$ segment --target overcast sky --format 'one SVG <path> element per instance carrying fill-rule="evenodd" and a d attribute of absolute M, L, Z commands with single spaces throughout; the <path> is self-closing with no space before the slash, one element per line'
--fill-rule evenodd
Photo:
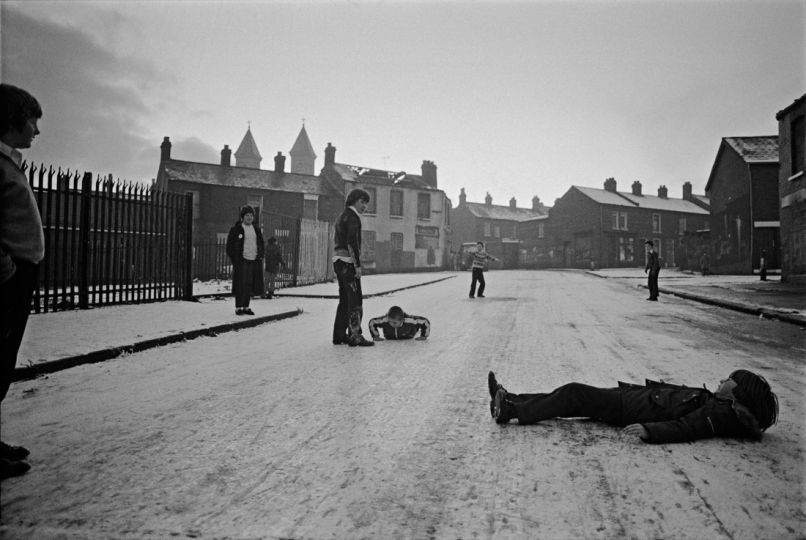
<path fill-rule="evenodd" d="M 469 2 L 354 2 L 72 2 L 3 1 L 0 7 L 2 38 L 2 80 L 29 89 L 43 104 L 42 133 L 25 157 L 67 168 L 94 171 L 133 181 L 147 181 L 156 176 L 162 138 L 169 135 L 176 159 L 217 162 L 224 143 L 236 149 L 249 123 L 268 170 L 278 150 L 287 155 L 304 121 L 322 168 L 326 143 L 337 146 L 337 162 L 418 173 L 424 158 L 437 163 L 439 185 L 456 204 L 460 187 L 465 187 L 470 201 L 481 201 L 489 190 L 495 203 L 506 204 L 513 195 L 525 207 L 536 194 L 549 205 L 572 185 L 600 187 L 606 177 L 615 177 L 621 191 L 640 179 L 647 194 L 666 184 L 671 196 L 680 197 L 684 180 L 693 182 L 695 192 L 703 192 L 721 137 L 778 134 L 775 113 L 804 93 L 804 1 L 727 2 Z"/>

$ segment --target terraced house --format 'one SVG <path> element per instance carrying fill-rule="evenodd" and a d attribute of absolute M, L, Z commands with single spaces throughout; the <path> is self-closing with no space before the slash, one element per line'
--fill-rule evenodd
<path fill-rule="evenodd" d="M 544 240 L 535 244 L 546 254 L 546 259 L 551 266 L 583 268 L 598 267 L 641 267 L 646 263 L 644 241 L 652 240 L 664 266 L 675 266 L 679 265 L 680 247 L 686 233 L 709 229 L 709 202 L 706 196 L 692 194 L 692 183 L 684 183 L 682 199 L 669 197 L 666 186 L 659 186 L 656 196 L 644 194 L 641 181 L 634 181 L 629 192 L 618 191 L 615 178 L 607 178 L 602 189 L 574 185 L 552 206 L 545 224 L 547 230 Z"/>

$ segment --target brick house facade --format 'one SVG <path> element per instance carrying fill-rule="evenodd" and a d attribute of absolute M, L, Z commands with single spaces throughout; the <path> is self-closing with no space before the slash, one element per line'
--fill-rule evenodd
<path fill-rule="evenodd" d="M 452 238 L 454 250 L 459 250 L 462 244 L 483 241 L 489 254 L 501 259 L 502 268 L 517 268 L 522 266 L 523 232 L 522 226 L 531 220 L 547 217 L 547 209 L 536 196 L 532 201 L 532 208 L 518 208 L 516 198 L 511 198 L 508 205 L 494 205 L 491 196 L 488 192 L 483 203 L 468 202 L 464 187 L 460 192 L 458 206 L 452 210 Z"/>
<path fill-rule="evenodd" d="M 643 194 L 641 182 L 635 181 L 630 192 L 618 192 L 616 180 L 609 177 L 604 183 L 604 189 L 573 186 L 556 201 L 543 225 L 545 233 L 542 239 L 531 234 L 526 243 L 527 249 L 536 250 L 543 265 L 571 268 L 610 267 L 642 267 L 645 263 L 644 241 L 652 239 L 665 267 L 679 265 L 681 239 L 687 233 L 708 228 L 709 216 L 706 197 L 691 194 L 691 183 L 685 183 L 683 190 L 684 199 L 669 198 L 666 186 L 659 186 L 657 196 Z"/>
<path fill-rule="evenodd" d="M 781 274 L 783 281 L 806 281 L 806 132 L 804 128 L 804 119 L 806 115 L 806 93 L 776 115 L 779 127 L 779 176 L 778 181 L 780 204 Z"/>
<path fill-rule="evenodd" d="M 780 251 L 779 242 L 779 232 L 780 220 L 778 186 L 778 136 L 758 136 L 754 137 L 728 137 L 722 139 L 706 187 L 706 194 L 711 202 L 711 230 L 710 235 L 711 267 L 714 272 L 748 274 L 758 271 L 762 251 L 766 251 L 769 268 L 778 268 Z"/>

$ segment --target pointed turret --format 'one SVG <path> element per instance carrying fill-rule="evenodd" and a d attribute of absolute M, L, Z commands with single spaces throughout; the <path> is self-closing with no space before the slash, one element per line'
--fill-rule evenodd
<path fill-rule="evenodd" d="M 289 152 L 291 159 L 291 172 L 295 173 L 311 175 L 315 175 L 315 166 L 316 154 L 310 141 L 304 125 L 304 123 L 292 148 Z"/>
<path fill-rule="evenodd" d="M 236 159 L 236 166 L 241 167 L 245 167 L 259 169 L 262 158 L 256 144 L 251 131 L 251 127 L 248 127 L 247 131 L 237 150 L 234 154 Z"/>

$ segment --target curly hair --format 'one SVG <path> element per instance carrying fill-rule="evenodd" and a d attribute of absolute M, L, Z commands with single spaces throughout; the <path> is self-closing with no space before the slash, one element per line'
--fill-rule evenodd
<path fill-rule="evenodd" d="M 21 131 L 30 118 L 42 118 L 42 109 L 38 101 L 31 94 L 24 90 L 15 86 L 7 84 L 0 84 L 0 134 L 5 134 L 11 129 Z"/>
<path fill-rule="evenodd" d="M 736 400 L 748 408 L 759 423 L 760 429 L 764 431 L 777 422 L 779 406 L 777 397 L 764 377 L 747 370 L 741 369 L 732 372 L 730 377 L 737 385 L 732 392 Z"/>

